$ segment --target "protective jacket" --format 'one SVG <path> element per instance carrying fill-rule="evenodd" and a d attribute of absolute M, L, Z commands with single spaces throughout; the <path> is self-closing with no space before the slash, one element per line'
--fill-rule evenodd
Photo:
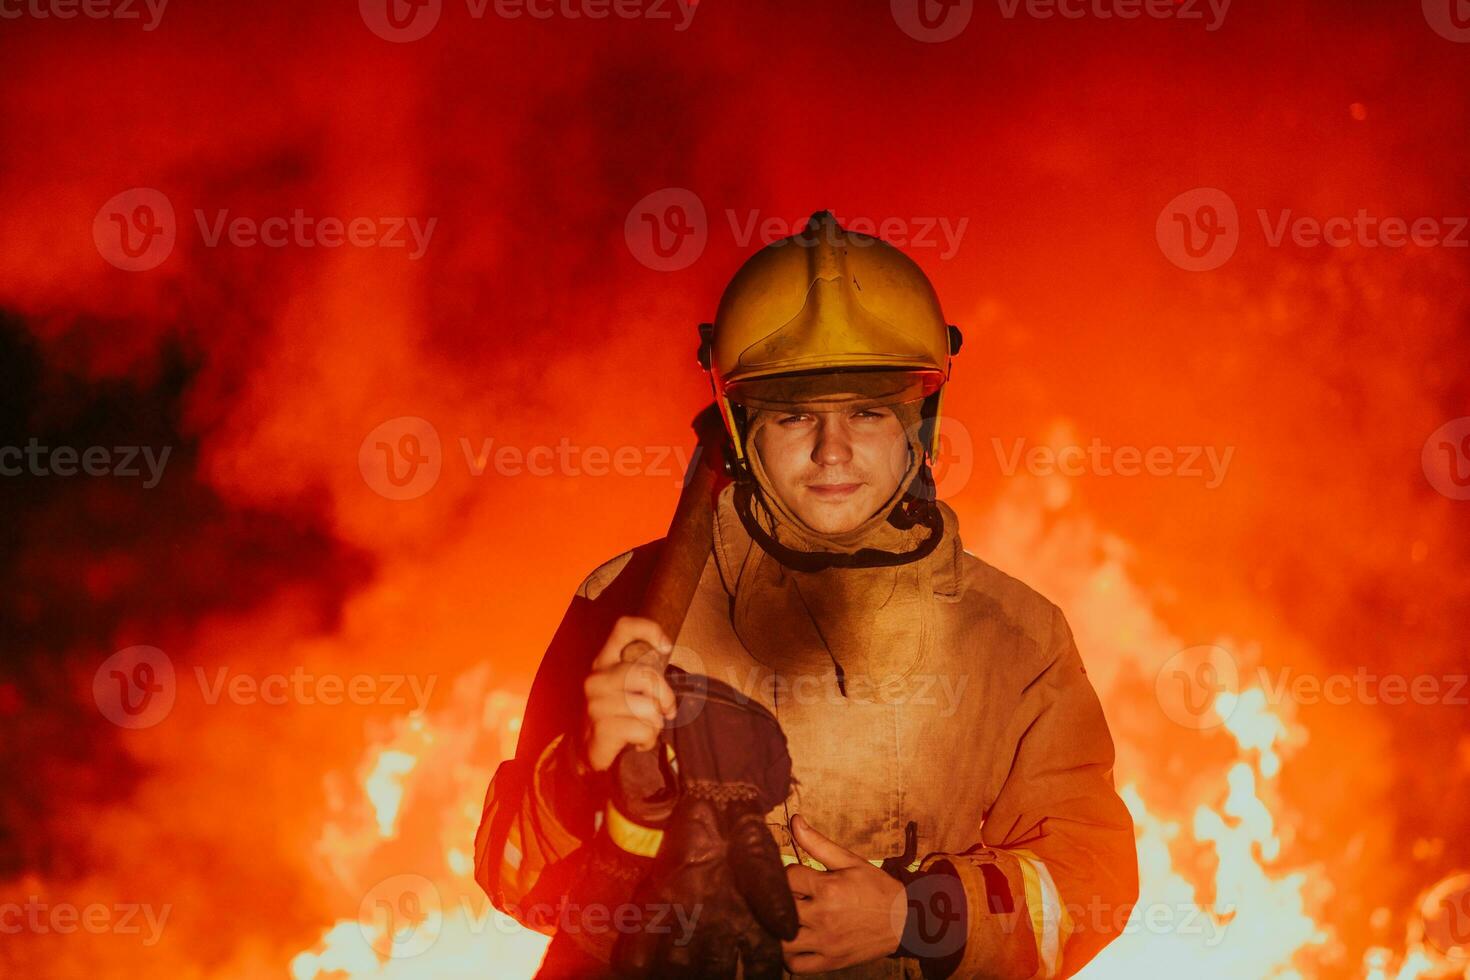
<path fill-rule="evenodd" d="M 1132 819 L 1111 784 L 1114 745 L 1064 615 L 1052 602 L 963 549 L 954 511 L 938 502 L 942 525 L 917 560 L 863 570 L 861 593 L 840 587 L 841 569 L 796 570 L 774 559 L 728 487 L 718 502 L 714 547 L 671 663 L 726 682 L 773 711 L 787 735 L 794 774 L 791 796 L 766 817 L 786 861 L 819 865 L 797 850 L 787 827 L 798 811 L 825 836 L 877 863 L 905 852 L 906 825 L 915 823 L 918 841 L 909 869 L 951 868 L 963 886 L 967 914 L 963 946 L 943 961 L 956 977 L 1069 976 L 1095 955 L 1125 924 L 1138 891 Z M 565 734 L 578 727 L 584 710 L 581 683 L 615 619 L 633 610 L 658 549 L 656 542 L 616 557 L 589 575 L 574 597 L 534 681 L 515 758 L 503 763 L 491 784 L 476 842 L 476 878 L 498 908 L 537 930 L 553 931 L 558 904 L 601 817 L 598 783 L 582 774 Z M 848 978 L 919 976 L 934 964 L 899 955 L 828 974 Z M 759 627 L 759 617 L 792 596 L 826 598 L 792 609 L 780 636 Z M 849 626 L 844 637 L 823 636 L 823 622 L 840 620 Z M 822 602 L 842 606 L 824 620 Z"/>

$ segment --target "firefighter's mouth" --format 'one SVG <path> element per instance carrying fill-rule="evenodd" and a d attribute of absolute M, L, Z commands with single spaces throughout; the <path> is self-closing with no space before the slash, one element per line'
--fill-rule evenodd
<path fill-rule="evenodd" d="M 850 483 L 816 484 L 807 484 L 807 490 L 815 495 L 819 500 L 839 500 L 847 498 L 856 492 L 864 485 L 860 482 Z"/>

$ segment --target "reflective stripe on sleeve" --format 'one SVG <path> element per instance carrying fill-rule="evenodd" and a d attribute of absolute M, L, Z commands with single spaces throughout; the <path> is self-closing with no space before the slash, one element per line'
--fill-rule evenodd
<path fill-rule="evenodd" d="M 622 850 L 634 855 L 651 858 L 657 855 L 663 836 L 663 830 L 638 824 L 620 812 L 610 801 L 606 808 L 606 816 L 604 824 L 611 840 Z"/>
<path fill-rule="evenodd" d="M 1027 908 L 1036 941 L 1039 966 L 1034 978 L 1050 978 L 1060 975 L 1062 963 L 1062 950 L 1073 929 L 1070 913 L 1063 905 L 1053 879 L 1045 864 L 1033 852 L 1017 849 L 1007 851 L 1016 857 L 1024 882 Z"/>

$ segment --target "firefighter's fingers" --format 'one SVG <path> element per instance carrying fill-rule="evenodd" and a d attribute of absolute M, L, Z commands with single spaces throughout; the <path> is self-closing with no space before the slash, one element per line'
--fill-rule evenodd
<path fill-rule="evenodd" d="M 652 749 L 657 745 L 660 727 L 652 726 L 637 718 L 623 716 L 603 719 L 592 727 L 586 741 L 586 752 L 589 764 L 594 771 L 603 771 L 609 768 L 623 748 L 631 746 L 640 749 Z"/>
<path fill-rule="evenodd" d="M 656 733 L 664 727 L 664 716 L 657 702 L 647 695 L 618 693 L 608 693 L 604 710 L 597 712 L 595 716 L 603 718 L 632 717 L 646 724 Z"/>
<path fill-rule="evenodd" d="M 788 971 L 794 974 L 807 974 L 820 972 L 827 966 L 828 958 L 820 947 L 820 938 L 815 930 L 803 926 L 794 940 L 781 943 L 782 957 Z"/>
<path fill-rule="evenodd" d="M 677 706 L 674 693 L 661 670 L 649 663 L 628 664 L 623 684 L 625 690 L 631 695 L 644 695 L 654 700 L 663 716 L 671 718 L 675 715 Z"/>
<path fill-rule="evenodd" d="M 635 640 L 642 640 L 661 653 L 672 652 L 672 643 L 658 624 L 652 620 L 643 617 L 623 616 L 615 622 L 609 636 L 593 662 L 593 670 L 600 670 L 620 662 L 622 650 Z"/>
<path fill-rule="evenodd" d="M 829 967 L 830 959 L 822 954 L 814 952 L 806 953 L 791 953 L 785 955 L 784 960 L 787 971 L 794 975 L 806 975 L 827 972 Z"/>
<path fill-rule="evenodd" d="M 801 864 L 793 864 L 786 867 L 787 881 L 794 896 L 801 898 L 811 898 L 817 894 L 823 878 L 823 873 Z M 797 911 L 800 912 L 800 904 Z"/>
<path fill-rule="evenodd" d="M 798 814 L 791 819 L 791 828 L 797 843 L 831 871 L 836 871 L 851 867 L 859 867 L 867 863 L 862 857 L 836 843 L 820 833 L 802 815 Z"/>
<path fill-rule="evenodd" d="M 588 674 L 583 686 L 590 716 L 621 713 L 623 702 L 646 700 L 654 705 L 655 718 L 661 723 L 663 718 L 672 718 L 676 711 L 676 703 L 672 690 L 660 671 L 648 664 L 620 664 Z"/>

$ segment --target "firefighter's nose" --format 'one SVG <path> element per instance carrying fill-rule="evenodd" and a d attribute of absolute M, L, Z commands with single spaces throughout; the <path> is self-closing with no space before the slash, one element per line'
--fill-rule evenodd
<path fill-rule="evenodd" d="M 818 424 L 815 443 L 812 456 L 813 461 L 821 465 L 839 465 L 847 462 L 853 457 L 850 436 L 842 420 L 830 414 L 818 415 Z"/>

